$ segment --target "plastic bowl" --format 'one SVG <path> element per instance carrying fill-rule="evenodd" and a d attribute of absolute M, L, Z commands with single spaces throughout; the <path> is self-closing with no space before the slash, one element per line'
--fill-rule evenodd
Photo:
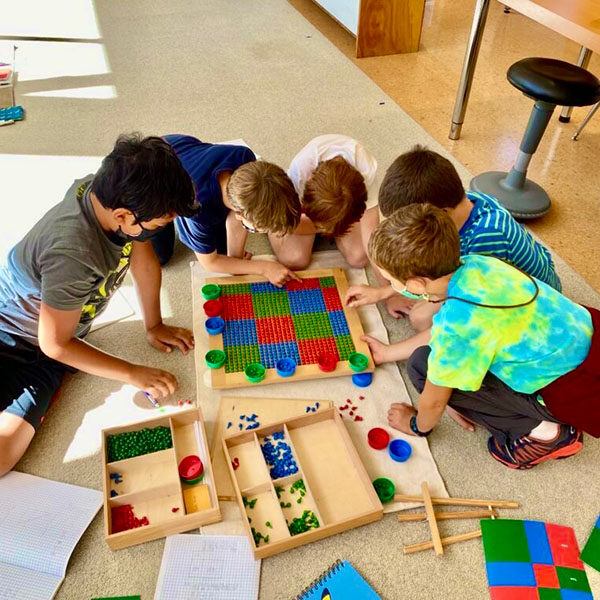
<path fill-rule="evenodd" d="M 348 358 L 350 366 L 352 370 L 357 372 L 364 371 L 367 367 L 369 362 L 369 358 L 364 354 L 356 352 L 351 354 Z"/>
<path fill-rule="evenodd" d="M 390 438 L 389 433 L 385 429 L 379 428 L 374 428 L 369 431 L 367 436 L 369 445 L 376 450 L 380 450 L 384 449 L 388 446 Z"/>
<path fill-rule="evenodd" d="M 221 315 L 223 308 L 223 303 L 217 299 L 212 299 L 214 300 L 209 300 L 203 304 L 203 308 L 205 313 L 208 317 L 215 317 Z"/>
<path fill-rule="evenodd" d="M 266 370 L 264 366 L 260 363 L 249 363 L 245 369 L 245 373 L 247 380 L 253 383 L 257 383 L 263 380 L 266 374 Z"/>
<path fill-rule="evenodd" d="M 187 455 L 179 462 L 178 469 L 180 477 L 188 483 L 203 475 L 203 464 L 200 458 L 196 455 Z"/>
<path fill-rule="evenodd" d="M 295 373 L 296 367 L 296 362 L 293 358 L 287 357 L 279 359 L 276 363 L 276 370 L 278 375 L 282 377 L 289 377 Z"/>
<path fill-rule="evenodd" d="M 220 296 L 221 290 L 220 286 L 213 284 L 206 284 L 201 288 L 201 292 L 203 296 L 206 300 L 211 300 L 216 299 Z"/>
<path fill-rule="evenodd" d="M 211 317 L 205 321 L 205 327 L 207 332 L 211 335 L 217 335 L 223 332 L 225 326 L 225 322 L 222 318 L 218 317 Z"/>
<path fill-rule="evenodd" d="M 318 355 L 317 362 L 318 366 L 322 371 L 327 372 L 331 372 L 335 370 L 337 363 L 337 358 L 335 354 L 331 352 L 324 352 Z"/>
<path fill-rule="evenodd" d="M 226 355 L 224 351 L 216 349 L 213 349 L 206 353 L 205 358 L 206 363 L 209 368 L 213 369 L 217 369 L 222 367 L 226 359 Z"/>
<path fill-rule="evenodd" d="M 401 439 L 394 439 L 389 445 L 389 454 L 392 459 L 397 462 L 405 462 L 411 456 L 412 450 L 411 445 L 407 442 Z"/>
<path fill-rule="evenodd" d="M 365 373 L 357 373 L 352 376 L 352 383 L 356 386 L 360 388 L 364 388 L 370 386 L 373 380 L 373 374 L 369 372 Z"/>
<path fill-rule="evenodd" d="M 385 504 L 393 499 L 395 492 L 395 485 L 390 479 L 386 478 L 378 478 L 373 481 L 373 485 L 378 496 L 380 501 Z"/>

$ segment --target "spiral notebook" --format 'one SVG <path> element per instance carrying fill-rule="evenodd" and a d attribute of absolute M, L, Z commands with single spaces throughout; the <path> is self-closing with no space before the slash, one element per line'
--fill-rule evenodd
<path fill-rule="evenodd" d="M 296 600 L 347 600 L 351 599 L 370 600 L 381 600 L 380 596 L 377 594 L 348 561 L 338 561 L 325 572 L 297 597 Z"/>

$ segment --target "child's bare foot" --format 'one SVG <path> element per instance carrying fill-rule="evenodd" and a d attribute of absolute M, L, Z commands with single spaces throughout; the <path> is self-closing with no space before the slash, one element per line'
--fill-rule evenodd
<path fill-rule="evenodd" d="M 471 431 L 475 431 L 475 423 L 462 415 L 457 411 L 450 406 L 446 406 L 446 411 L 449 417 L 457 423 L 464 429 Z"/>
<path fill-rule="evenodd" d="M 389 356 L 390 346 L 381 342 L 373 337 L 366 335 L 361 336 L 361 340 L 365 341 L 369 346 L 374 361 L 376 365 L 391 361 L 391 358 Z"/>

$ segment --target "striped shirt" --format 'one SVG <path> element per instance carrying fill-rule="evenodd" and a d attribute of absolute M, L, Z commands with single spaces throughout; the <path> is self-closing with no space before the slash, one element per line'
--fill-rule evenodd
<path fill-rule="evenodd" d="M 530 233 L 512 217 L 508 211 L 491 196 L 475 192 L 467 192 L 467 197 L 474 205 L 469 217 L 459 230 L 461 255 L 474 254 L 482 254 L 494 256 L 506 260 L 528 274 L 560 291 L 562 286 L 557 274 L 549 251 L 534 239 Z"/>

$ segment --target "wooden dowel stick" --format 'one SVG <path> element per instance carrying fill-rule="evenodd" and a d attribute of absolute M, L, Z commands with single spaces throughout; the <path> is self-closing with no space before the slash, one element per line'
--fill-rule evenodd
<path fill-rule="evenodd" d="M 441 556 L 443 553 L 443 548 L 432 503 L 427 483 L 422 481 L 422 492 L 425 505 L 425 509 L 432 537 L 432 542 L 436 555 Z"/>
<path fill-rule="evenodd" d="M 460 506 L 476 506 L 502 508 L 519 508 L 519 503 L 511 501 L 475 499 L 449 498 L 431 498 L 432 504 L 437 505 Z M 399 502 L 424 502 L 423 497 L 421 496 L 416 496 L 396 494 L 394 497 L 394 501 Z"/>
<path fill-rule="evenodd" d="M 444 546 L 445 546 L 481 537 L 481 530 L 477 530 L 470 532 L 440 539 L 442 544 Z M 421 543 L 405 546 L 403 550 L 404 554 L 409 554 L 433 548 L 434 546 L 432 541 L 427 541 Z"/>
<path fill-rule="evenodd" d="M 482 518 L 489 518 L 498 517 L 498 512 L 493 509 L 491 510 L 454 511 L 438 511 L 434 512 L 436 520 L 450 520 L 459 519 Z M 427 519 L 427 513 L 413 513 L 411 514 L 399 514 L 396 519 L 400 522 L 423 521 Z"/>

